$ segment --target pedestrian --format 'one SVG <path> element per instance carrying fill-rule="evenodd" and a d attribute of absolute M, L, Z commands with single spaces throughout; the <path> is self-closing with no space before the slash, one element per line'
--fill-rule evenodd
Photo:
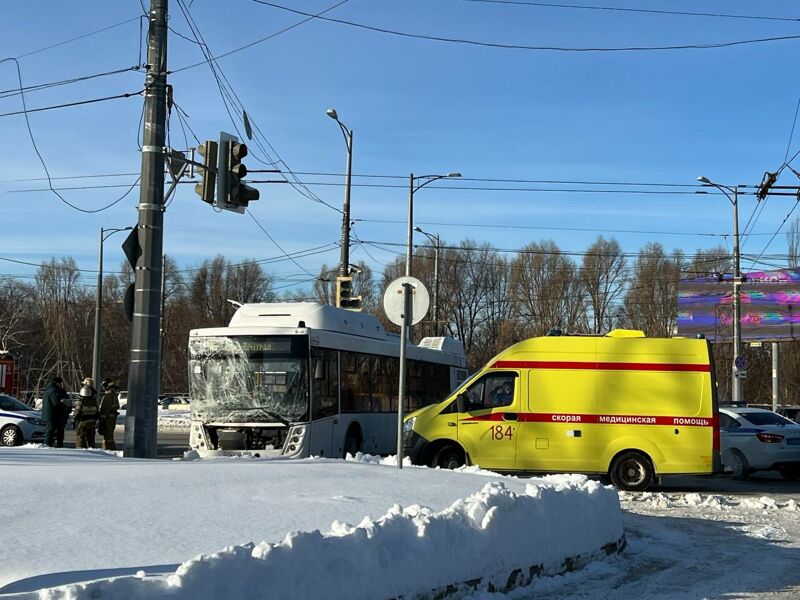
<path fill-rule="evenodd" d="M 75 405 L 75 409 L 73 420 L 76 427 L 76 448 L 95 448 L 95 430 L 99 412 L 95 389 L 90 385 L 86 384 L 80 389 L 79 398 Z"/>
<path fill-rule="evenodd" d="M 69 408 L 64 401 L 68 396 L 65 390 L 62 378 L 58 376 L 53 376 L 45 389 L 43 394 L 42 411 L 42 420 L 47 423 L 47 429 L 45 442 L 48 446 L 63 447 L 64 437 L 64 432 L 68 418 Z"/>
<path fill-rule="evenodd" d="M 116 446 L 114 436 L 119 409 L 118 392 L 118 387 L 114 381 L 110 378 L 105 378 L 101 383 L 99 407 L 99 419 L 98 430 L 103 439 L 103 448 L 109 450 L 116 450 Z"/>

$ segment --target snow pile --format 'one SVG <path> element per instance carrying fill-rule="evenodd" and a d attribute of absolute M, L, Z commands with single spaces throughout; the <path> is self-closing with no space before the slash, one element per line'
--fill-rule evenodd
<path fill-rule="evenodd" d="M 719 511 L 727 511 L 735 509 L 743 509 L 757 511 L 773 511 L 778 510 L 795 512 L 800 511 L 800 505 L 793 499 L 781 501 L 765 496 L 757 498 L 737 498 L 722 495 L 694 493 L 682 494 L 620 492 L 620 499 L 624 505 L 634 504 L 642 504 L 655 508 L 664 509 L 684 507 L 710 508 Z"/>
<path fill-rule="evenodd" d="M 367 454 L 362 452 L 358 452 L 354 455 L 347 453 L 344 461 L 367 464 L 397 466 L 397 456 L 395 455 L 384 456 Z M 403 460 L 403 466 L 413 467 L 413 466 L 409 457 L 405 456 Z"/>
<path fill-rule="evenodd" d="M 375 599 L 413 596 L 478 578 L 504 587 L 511 573 L 518 569 L 556 572 L 571 557 L 603 554 L 603 548 L 622 539 L 623 529 L 617 492 L 583 476 L 562 475 L 542 478 L 526 485 L 524 493 L 512 491 L 502 482 L 487 482 L 481 490 L 438 512 L 416 504 L 406 508 L 396 505 L 378 519 L 365 518 L 356 526 L 335 521 L 326 535 L 318 531 L 289 533 L 282 542 L 232 546 L 211 555 L 200 555 L 186 562 L 167 578 L 126 577 L 50 589 L 44 597 L 76 599 L 106 597 L 137 599 L 236 599 L 257 596 L 268 598 L 322 598 Z"/>

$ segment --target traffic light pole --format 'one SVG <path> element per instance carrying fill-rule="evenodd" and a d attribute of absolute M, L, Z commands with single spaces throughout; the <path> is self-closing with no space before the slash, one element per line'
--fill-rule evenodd
<path fill-rule="evenodd" d="M 164 156 L 166 112 L 167 48 L 167 0 L 151 0 L 149 19 L 147 70 L 143 126 L 142 167 L 137 233 L 141 252 L 135 268 L 135 289 L 128 388 L 128 401 L 125 426 L 125 456 L 155 459 L 157 444 L 157 399 L 160 382 L 160 326 L 163 241 L 164 179 Z"/>

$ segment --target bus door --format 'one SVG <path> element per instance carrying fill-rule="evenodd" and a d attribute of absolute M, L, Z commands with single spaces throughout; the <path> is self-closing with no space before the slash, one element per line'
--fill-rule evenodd
<path fill-rule="evenodd" d="M 478 379 L 462 393 L 465 412 L 458 414 L 458 439 L 469 455 L 471 462 L 485 468 L 501 469 L 513 469 L 515 464 L 518 433 L 521 391 L 519 387 L 518 373 L 511 371 L 492 371 Z"/>

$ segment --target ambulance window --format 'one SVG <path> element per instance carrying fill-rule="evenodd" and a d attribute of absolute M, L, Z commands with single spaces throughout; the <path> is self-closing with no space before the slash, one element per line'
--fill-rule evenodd
<path fill-rule="evenodd" d="M 493 373 L 484 377 L 469 387 L 465 393 L 467 410 L 471 411 L 513 405 L 516 373 Z"/>

